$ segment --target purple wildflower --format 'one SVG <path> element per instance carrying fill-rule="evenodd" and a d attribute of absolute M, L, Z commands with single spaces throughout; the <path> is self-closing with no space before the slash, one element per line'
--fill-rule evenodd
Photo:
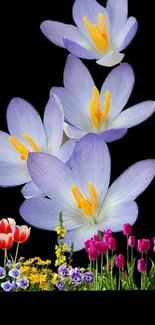
<path fill-rule="evenodd" d="M 10 270 L 8 274 L 9 274 L 9 276 L 13 277 L 11 278 L 15 278 L 15 279 L 20 277 L 20 271 L 19 270 L 15 268 L 15 269 Z"/>
<path fill-rule="evenodd" d="M 61 264 L 63 265 L 60 265 L 58 269 L 58 274 L 61 276 L 59 277 L 65 278 L 69 273 L 67 268 L 65 264 Z"/>
<path fill-rule="evenodd" d="M 12 265 L 12 261 L 11 260 L 7 260 L 6 267 L 11 268 Z"/>
<path fill-rule="evenodd" d="M 20 269 L 21 266 L 19 262 L 17 263 L 16 264 L 16 269 Z"/>
<path fill-rule="evenodd" d="M 19 287 L 23 289 L 26 289 L 29 285 L 29 280 L 28 279 L 24 277 L 23 279 L 20 279 L 16 281 L 16 282 L 18 286 Z"/>
<path fill-rule="evenodd" d="M 11 284 L 12 284 L 13 289 L 17 289 L 18 287 L 17 283 L 14 279 Z"/>
<path fill-rule="evenodd" d="M 57 285 L 60 290 L 64 290 L 65 287 L 65 283 L 62 281 L 58 281 Z"/>
<path fill-rule="evenodd" d="M 77 285 L 81 283 L 82 279 L 80 271 L 80 269 L 76 267 L 76 268 L 70 270 L 69 273 L 71 278 L 75 283 Z"/>
<path fill-rule="evenodd" d="M 6 272 L 4 268 L 2 267 L 0 267 L 0 279 L 1 279 L 5 278 L 6 274 Z"/>
<path fill-rule="evenodd" d="M 84 281 L 88 284 L 92 283 L 94 281 L 94 277 L 93 273 L 89 272 L 85 272 L 87 273 L 84 273 L 83 277 Z"/>
<path fill-rule="evenodd" d="M 1 283 L 1 286 L 5 292 L 6 290 L 7 292 L 12 291 L 13 287 L 11 283 L 9 282 L 11 281 L 8 281 Z"/>

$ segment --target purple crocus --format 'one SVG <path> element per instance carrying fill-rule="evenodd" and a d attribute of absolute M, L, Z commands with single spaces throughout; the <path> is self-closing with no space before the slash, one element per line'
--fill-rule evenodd
<path fill-rule="evenodd" d="M 65 283 L 63 281 L 59 281 L 58 280 L 57 285 L 59 289 L 60 290 L 64 290 L 65 288 Z"/>
<path fill-rule="evenodd" d="M 26 289 L 29 285 L 29 280 L 28 279 L 24 277 L 24 278 L 17 280 L 16 282 L 19 288 L 20 287 L 22 289 Z"/>
<path fill-rule="evenodd" d="M 0 267 L 0 279 L 1 279 L 5 278 L 6 274 L 6 272 L 4 268 L 2 267 Z"/>
<path fill-rule="evenodd" d="M 65 65 L 63 78 L 64 82 L 64 87 L 55 87 L 51 88 L 50 94 L 56 93 L 61 100 L 64 110 L 65 121 L 64 126 L 64 130 L 68 138 L 78 140 L 88 133 L 95 133 L 103 138 L 104 142 L 110 142 L 115 141 L 123 137 L 127 133 L 127 129 L 135 126 L 141 123 L 150 117 L 155 112 L 155 101 L 148 100 L 142 102 L 124 110 L 123 109 L 127 103 L 132 92 L 135 80 L 134 72 L 131 66 L 125 62 L 121 64 L 109 73 L 102 86 L 100 93 L 96 86 L 88 70 L 81 60 L 73 55 L 69 54 Z"/>
<path fill-rule="evenodd" d="M 7 292 L 12 291 L 13 287 L 11 283 L 9 282 L 11 281 L 7 281 L 2 283 L 1 284 L 1 288 L 2 286 L 3 290 Z"/>
<path fill-rule="evenodd" d="M 16 269 L 13 269 L 8 272 L 9 276 L 16 279 L 20 277 L 20 271 L 19 270 L 15 268 Z"/>
<path fill-rule="evenodd" d="M 29 152 L 44 152 L 59 157 L 62 161 L 67 162 L 71 155 L 76 143 L 75 141 L 68 141 L 61 146 L 63 138 L 63 131 L 64 115 L 62 106 L 58 97 L 55 95 L 49 99 L 45 108 L 43 123 L 38 113 L 33 106 L 22 98 L 13 98 L 8 105 L 6 114 L 8 130 L 10 134 L 0 131 L 0 186 L 11 187 L 27 183 L 22 189 L 22 195 L 26 198 L 43 195 L 39 188 L 33 183 L 29 174 L 27 166 L 27 158 Z"/>
<path fill-rule="evenodd" d="M 94 281 L 94 277 L 93 273 L 89 272 L 85 272 L 83 276 L 84 281 L 88 284 L 90 284 Z"/>
<path fill-rule="evenodd" d="M 43 153 L 29 153 L 28 166 L 31 177 L 38 187 L 52 200 L 45 198 L 33 198 L 24 201 L 20 208 L 20 214 L 25 221 L 37 228 L 49 230 L 55 230 L 59 222 L 59 214 L 62 210 L 64 228 L 68 231 L 65 237 L 65 243 L 67 243 L 69 250 L 72 243 L 74 243 L 74 252 L 84 248 L 84 242 L 105 229 L 109 229 L 113 232 L 121 231 L 124 223 L 134 224 L 138 216 L 138 207 L 135 199 L 146 189 L 153 179 L 155 175 L 155 159 L 147 159 L 135 163 L 122 173 L 109 187 L 111 168 L 111 163 L 109 150 L 107 144 L 99 137 L 94 134 L 87 134 L 77 144 L 71 158 L 71 162 L 70 167 L 65 164 L 57 158 Z"/>
<path fill-rule="evenodd" d="M 68 269 L 66 266 L 66 264 L 61 264 L 63 265 L 60 265 L 58 269 L 58 273 L 60 276 L 60 277 L 64 278 L 69 274 Z"/>
<path fill-rule="evenodd" d="M 124 56 L 121 52 L 128 46 L 135 36 L 138 28 L 137 20 L 132 16 L 128 18 L 128 0 L 108 0 L 105 8 L 99 4 L 96 0 L 76 0 L 73 5 L 72 12 L 74 21 L 76 25 L 70 25 L 55 21 L 44 21 L 41 25 L 41 30 L 48 39 L 59 47 L 66 48 L 71 53 L 81 58 L 92 60 L 94 59 L 99 64 L 103 66 L 113 66 L 121 62 Z"/>

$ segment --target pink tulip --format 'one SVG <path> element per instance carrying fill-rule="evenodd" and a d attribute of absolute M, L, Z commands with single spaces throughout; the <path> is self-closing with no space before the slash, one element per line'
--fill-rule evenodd
<path fill-rule="evenodd" d="M 146 252 L 151 248 L 151 244 L 149 239 L 141 239 L 139 240 L 138 241 L 137 250 L 142 253 L 145 252 Z"/>
<path fill-rule="evenodd" d="M 131 234 L 132 232 L 132 226 L 128 223 L 127 223 L 123 225 L 123 234 L 127 236 Z"/>
<path fill-rule="evenodd" d="M 124 268 L 125 264 L 125 260 L 124 255 L 120 254 L 115 258 L 115 265 L 119 268 Z"/>
<path fill-rule="evenodd" d="M 116 250 L 116 239 L 112 237 L 110 237 L 108 243 L 108 248 L 113 251 Z"/>
<path fill-rule="evenodd" d="M 130 247 L 134 247 L 136 244 L 135 236 L 130 236 L 128 239 L 128 246 Z"/>
<path fill-rule="evenodd" d="M 140 272 L 145 272 L 146 270 L 146 264 L 144 258 L 142 258 L 138 260 L 137 265 L 137 270 Z"/>

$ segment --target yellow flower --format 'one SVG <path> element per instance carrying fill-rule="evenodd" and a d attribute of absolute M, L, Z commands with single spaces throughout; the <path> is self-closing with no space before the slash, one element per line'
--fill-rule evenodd
<path fill-rule="evenodd" d="M 25 275 L 29 274 L 30 271 L 30 267 L 28 266 L 24 266 L 20 268 L 20 270 L 21 274 L 25 274 Z"/>
<path fill-rule="evenodd" d="M 65 229 L 63 228 L 62 227 L 60 234 L 61 237 L 65 237 L 66 233 L 67 233 Z"/>
<path fill-rule="evenodd" d="M 45 261 L 45 265 L 50 265 L 51 264 L 51 260 L 46 259 L 48 260 Z"/>
<path fill-rule="evenodd" d="M 40 282 L 38 276 L 38 274 L 32 274 L 29 276 L 29 280 L 30 280 L 32 284 L 39 283 Z"/>
<path fill-rule="evenodd" d="M 61 226 L 58 226 L 55 230 L 57 233 L 59 235 L 61 231 Z"/>
<path fill-rule="evenodd" d="M 46 281 L 47 276 L 42 274 L 38 274 L 39 281 L 40 285 L 41 283 Z"/>
<path fill-rule="evenodd" d="M 37 272 L 37 268 L 35 267 L 31 267 L 30 272 L 32 273 L 36 273 Z"/>
<path fill-rule="evenodd" d="M 66 263 L 66 256 L 63 255 L 59 257 L 55 262 L 55 266 L 58 266 L 64 263 L 65 261 Z"/>
<path fill-rule="evenodd" d="M 65 243 L 63 246 L 63 252 L 67 251 L 68 247 L 69 246 Z"/>
<path fill-rule="evenodd" d="M 18 261 L 21 262 L 23 262 L 25 258 L 26 257 L 20 257 Z"/>
<path fill-rule="evenodd" d="M 56 250 L 55 254 L 56 253 L 57 258 L 59 258 L 61 255 L 61 250 L 56 244 L 55 248 Z"/>
<path fill-rule="evenodd" d="M 56 284 L 59 278 L 59 276 L 56 272 L 55 274 L 54 272 L 53 277 L 50 282 L 53 284 Z"/>
<path fill-rule="evenodd" d="M 46 282 L 42 282 L 41 284 L 40 282 L 40 287 L 39 285 L 40 289 L 44 290 L 48 290 L 49 288 L 47 283 Z"/>

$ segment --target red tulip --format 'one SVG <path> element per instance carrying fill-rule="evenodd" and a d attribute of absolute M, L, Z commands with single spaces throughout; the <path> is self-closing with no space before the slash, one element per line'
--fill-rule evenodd
<path fill-rule="evenodd" d="M 4 234 L 5 233 L 0 233 L 0 249 L 7 250 L 11 248 L 13 244 L 13 235 L 12 233 Z"/>
<path fill-rule="evenodd" d="M 27 241 L 29 237 L 31 229 L 24 225 L 25 226 L 18 226 L 12 227 L 13 233 L 13 238 L 16 243 L 23 243 Z"/>
<path fill-rule="evenodd" d="M 2 233 L 7 234 L 12 232 L 12 230 L 11 226 L 15 226 L 16 223 L 14 219 L 10 218 L 6 219 L 1 219 L 0 224 L 0 233 Z"/>

